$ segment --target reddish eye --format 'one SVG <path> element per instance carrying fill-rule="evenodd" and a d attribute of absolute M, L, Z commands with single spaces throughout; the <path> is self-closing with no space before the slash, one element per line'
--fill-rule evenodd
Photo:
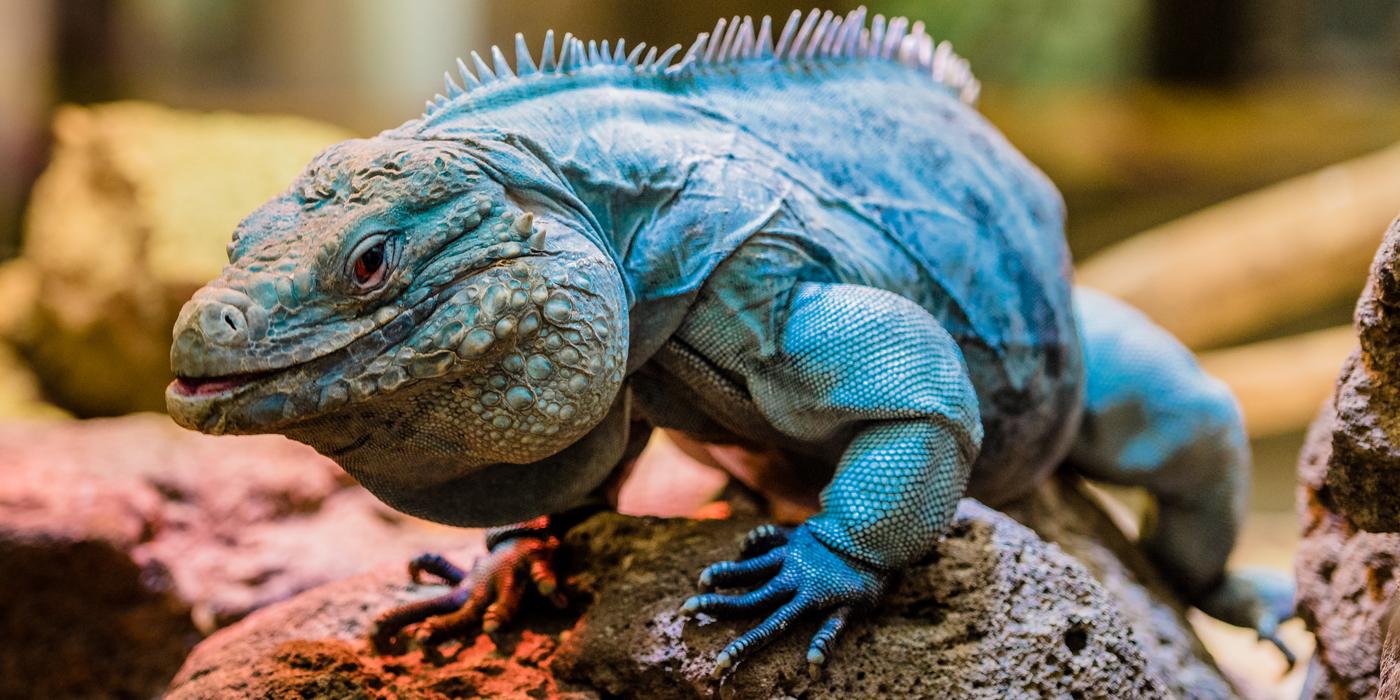
<path fill-rule="evenodd" d="M 385 272 L 385 245 L 383 241 L 379 241 L 359 254 L 352 266 L 352 277 L 354 282 L 358 287 L 366 289 L 375 287 L 383 280 Z"/>

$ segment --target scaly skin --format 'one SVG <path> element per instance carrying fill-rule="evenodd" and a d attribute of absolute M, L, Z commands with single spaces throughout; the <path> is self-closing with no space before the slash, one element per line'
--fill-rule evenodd
<path fill-rule="evenodd" d="M 796 14 L 779 32 L 736 19 L 701 37 L 681 60 L 565 38 L 557 63 L 551 34 L 539 65 L 518 45 L 520 78 L 494 50 L 494 69 L 474 54 L 466 92 L 452 83 L 423 117 L 371 139 L 333 145 L 291 187 L 239 224 L 223 275 L 193 296 L 176 324 L 168 408 L 180 424 L 211 433 L 283 432 L 333 458 L 380 498 L 404 512 L 459 526 L 521 524 L 492 532 L 490 556 L 470 575 L 428 555 L 410 567 L 464 585 L 446 597 L 387 612 L 376 629 L 376 643 L 391 647 L 417 621 L 424 642 L 505 623 L 521 598 L 527 573 L 542 594 L 558 596 L 549 556 L 572 517 L 551 517 L 600 502 L 609 476 L 624 471 L 651 426 L 681 432 L 693 441 L 756 451 L 734 475 L 758 490 L 820 506 L 817 514 L 792 530 L 761 528 L 745 544 L 740 561 L 715 564 L 700 574 L 704 587 L 757 586 L 741 594 L 706 593 L 685 602 L 686 612 L 772 614 L 716 657 L 721 673 L 802 616 L 825 616 L 806 659 L 820 668 L 850 618 L 877 602 L 895 574 L 931 551 L 965 493 L 994 503 L 1023 495 L 1076 448 L 1087 474 L 1147 485 L 1170 507 L 1150 551 L 1194 600 L 1218 602 L 1227 617 L 1265 629 L 1280 611 L 1222 572 L 1242 502 L 1239 415 L 1181 348 L 1167 342 L 1161 392 L 1117 392 L 1125 377 L 1159 370 L 1117 349 L 1161 331 L 1132 318 L 1103 328 L 1080 317 L 1069 280 L 1060 200 L 1053 186 L 967 105 L 978 89 L 962 61 L 902 19 L 865 23 L 863 9 L 844 18 Z M 1204 554 L 1182 551 L 1203 526 L 1231 535 Z M 1183 428 L 1180 406 L 1204 418 Z M 1161 449 L 1144 459 L 1138 437 Z"/>

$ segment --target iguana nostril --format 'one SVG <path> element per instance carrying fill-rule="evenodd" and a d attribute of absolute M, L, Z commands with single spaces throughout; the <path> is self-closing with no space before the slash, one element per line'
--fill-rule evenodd
<path fill-rule="evenodd" d="M 243 310 L 233 305 L 219 301 L 206 300 L 198 313 L 199 329 L 207 340 L 220 345 L 236 345 L 246 343 L 248 339 L 248 320 Z"/>

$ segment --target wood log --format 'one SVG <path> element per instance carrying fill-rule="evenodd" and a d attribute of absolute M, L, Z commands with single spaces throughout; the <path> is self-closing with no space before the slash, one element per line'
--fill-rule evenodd
<path fill-rule="evenodd" d="M 1347 325 L 1205 353 L 1200 356 L 1201 366 L 1209 373 L 1225 382 L 1239 400 L 1249 435 L 1255 438 L 1282 434 L 1301 430 L 1307 426 L 1336 385 L 1339 369 L 1346 358 L 1357 346 L 1356 334 L 1351 325 Z"/>
<path fill-rule="evenodd" d="M 1192 348 L 1216 347 L 1247 338 L 1284 321 L 1298 318 L 1330 303 L 1357 295 L 1366 277 L 1367 267 L 1387 225 L 1400 208 L 1400 145 L 1301 176 L 1217 205 L 1147 231 L 1094 255 L 1079 267 L 1079 282 L 1109 293 L 1139 308 Z"/>

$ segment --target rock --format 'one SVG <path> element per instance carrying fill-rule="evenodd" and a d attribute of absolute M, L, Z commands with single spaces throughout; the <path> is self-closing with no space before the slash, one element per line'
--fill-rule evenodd
<path fill-rule="evenodd" d="M 0 697 L 149 697 L 159 692 L 196 641 L 215 628 L 238 620 L 252 610 L 317 585 L 357 573 L 378 563 L 399 567 L 420 551 L 479 543 L 479 532 L 429 526 L 393 512 L 346 479 L 338 467 L 306 447 L 278 437 L 210 437 L 181 430 L 162 415 L 140 415 L 123 418 L 74 422 L 5 424 L 0 434 L 0 630 Z"/>
<path fill-rule="evenodd" d="M 224 266 L 226 246 L 237 223 L 258 205 L 285 188 L 317 151 L 350 135 L 337 128 L 299 118 L 184 112 L 147 104 L 127 102 L 89 107 L 63 107 L 55 118 L 53 159 L 34 187 L 21 255 L 0 271 L 0 289 L 6 290 L 6 309 L 0 311 L 0 336 L 17 346 L 36 371 L 48 394 L 60 405 L 84 416 L 121 414 L 135 410 L 163 410 L 163 388 L 169 380 L 169 333 L 181 303 Z"/>
<path fill-rule="evenodd" d="M 1375 697 L 1379 681 L 1380 657 L 1387 612 L 1394 589 L 1391 579 L 1396 575 L 1396 554 L 1400 552 L 1400 534 L 1358 531 L 1337 508 L 1325 483 L 1337 413 L 1328 405 L 1314 422 L 1299 458 L 1298 469 L 1302 532 L 1295 569 L 1298 580 L 1298 611 L 1318 641 L 1314 664 L 1318 667 L 1309 682 L 1310 696 L 1318 700 L 1340 697 Z"/>
<path fill-rule="evenodd" d="M 1313 424 L 1300 457 L 1300 517 L 1302 532 L 1296 562 L 1299 612 L 1316 638 L 1315 671 L 1310 682 L 1311 696 L 1320 700 L 1340 697 L 1364 698 L 1377 696 L 1380 660 L 1387 618 L 1395 591 L 1394 579 L 1400 574 L 1400 534 L 1370 532 L 1356 528 L 1340 510 L 1326 484 L 1326 474 L 1332 459 L 1333 426 L 1339 421 L 1331 405 L 1327 405 Z"/>
<path fill-rule="evenodd" d="M 49 403 L 43 396 L 37 379 L 11 347 L 0 342 L 0 419 L 55 419 L 69 417 L 67 412 Z M 5 298 L 2 287 L 0 289 L 0 298 Z"/>
<path fill-rule="evenodd" d="M 1387 627 L 1386 639 L 1382 654 L 1382 659 L 1380 667 L 1380 684 L 1377 695 L 1380 700 L 1400 700 L 1400 616 L 1392 609 Z"/>
<path fill-rule="evenodd" d="M 1400 286 L 1395 268 L 1400 258 L 1400 222 L 1392 225 L 1375 259 L 1355 317 L 1361 347 L 1344 363 L 1335 393 L 1312 424 L 1299 461 L 1299 506 L 1302 536 L 1296 561 L 1299 612 L 1317 639 L 1317 649 L 1308 691 L 1314 698 L 1375 697 L 1379 689 L 1382 649 L 1400 570 L 1400 435 L 1394 416 L 1400 415 L 1400 329 L 1396 325 Z"/>
<path fill-rule="evenodd" d="M 854 623 L 838 646 L 834 662 L 819 681 L 808 678 L 803 658 L 816 621 L 803 622 L 717 685 L 710 677 L 713 655 L 756 620 L 684 620 L 677 612 L 682 601 L 695 592 L 695 575 L 709 562 L 734 556 L 741 535 L 760 521 L 747 518 L 701 521 L 598 515 L 568 533 L 560 557 L 561 570 L 568 572 L 575 607 L 559 612 L 536 600 L 499 639 L 499 652 L 485 635 L 440 649 L 441 657 L 415 650 L 401 656 L 375 656 L 366 647 L 366 626 L 376 613 L 395 604 L 441 594 L 445 586 L 409 584 L 401 567 L 390 566 L 310 591 L 257 612 L 200 643 L 172 682 L 167 698 L 394 697 L 710 697 L 717 688 L 721 697 L 1078 697 L 1089 698 L 1234 697 L 1234 693 L 1199 646 L 1176 606 L 1155 599 L 1156 585 L 1112 554 L 1127 541 L 1095 529 L 1107 520 L 1077 489 L 1056 480 L 1019 508 L 1022 518 L 1056 525 L 1045 529 L 1093 560 L 1088 566 L 1005 515 L 965 499 L 955 523 L 933 559 L 908 572 L 873 617 Z"/>
<path fill-rule="evenodd" d="M 1354 317 L 1361 350 L 1344 365 L 1333 400 L 1332 451 L 1324 477 L 1332 503 L 1357 527 L 1374 532 L 1400 532 L 1400 451 L 1400 426 L 1395 425 L 1394 417 L 1400 414 L 1400 268 L 1400 218 L 1392 224 L 1373 262 Z"/>

